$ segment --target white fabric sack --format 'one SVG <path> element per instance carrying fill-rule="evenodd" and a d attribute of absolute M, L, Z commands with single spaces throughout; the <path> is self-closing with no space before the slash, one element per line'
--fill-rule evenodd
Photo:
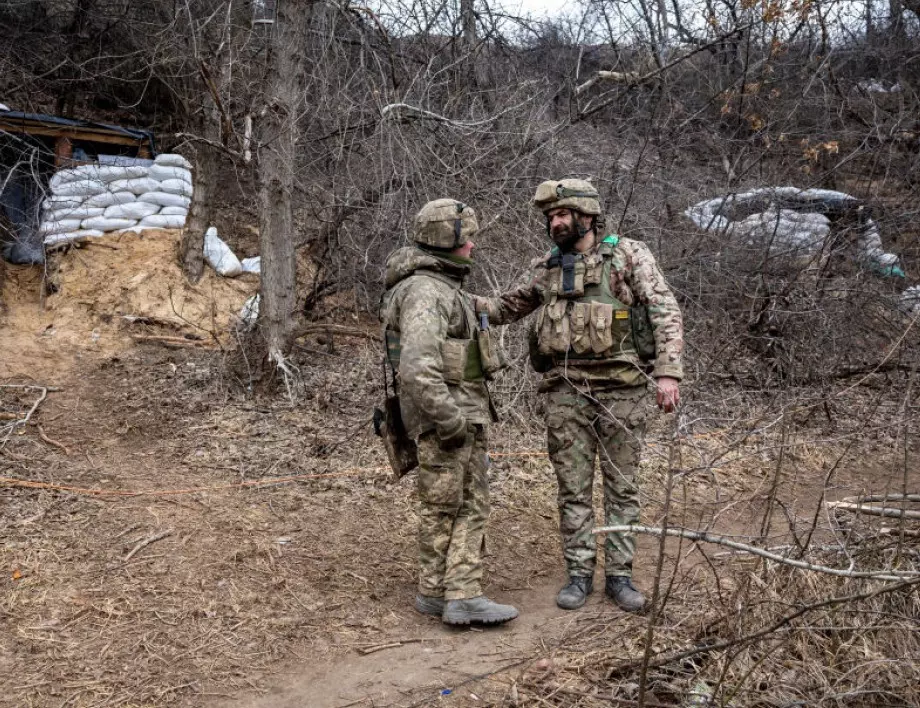
<path fill-rule="evenodd" d="M 257 321 L 259 312 L 260 298 L 260 294 L 254 294 L 246 300 L 239 314 L 240 319 L 245 323 L 249 325 L 253 324 Z"/>
<path fill-rule="evenodd" d="M 192 167 L 191 163 L 182 156 L 178 154 L 160 154 L 155 157 L 154 161 L 155 165 L 161 165 L 175 167 L 182 167 L 186 169 L 191 169 Z"/>
<path fill-rule="evenodd" d="M 187 216 L 189 210 L 183 207 L 169 206 L 165 206 L 160 209 L 159 213 L 163 215 L 176 215 Z"/>
<path fill-rule="evenodd" d="M 77 180 L 58 185 L 54 189 L 54 194 L 58 196 L 67 196 L 88 197 L 107 191 L 107 185 L 97 180 Z"/>
<path fill-rule="evenodd" d="M 163 206 L 181 207 L 187 209 L 190 204 L 190 199 L 184 196 L 156 191 L 152 191 L 143 194 L 138 197 L 138 201 L 146 202 Z"/>
<path fill-rule="evenodd" d="M 155 214 L 141 219 L 139 225 L 150 228 L 175 229 L 184 227 L 186 216 Z"/>
<path fill-rule="evenodd" d="M 119 234 L 132 233 L 139 234 L 144 231 L 151 230 L 158 228 L 158 227 L 147 226 L 143 226 L 139 224 L 134 226 L 119 230 L 114 233 Z"/>
<path fill-rule="evenodd" d="M 74 208 L 83 205 L 84 201 L 81 197 L 51 195 L 42 202 L 42 208 L 46 210 L 52 210 Z"/>
<path fill-rule="evenodd" d="M 91 207 L 82 204 L 76 207 L 65 209 L 63 208 L 45 211 L 43 215 L 43 221 L 48 222 L 58 221 L 66 219 L 76 219 L 81 220 L 83 219 L 102 215 L 105 210 L 103 208 Z"/>
<path fill-rule="evenodd" d="M 119 230 L 127 228 L 131 226 L 136 225 L 137 221 L 133 219 L 119 218 L 121 219 L 109 218 L 103 216 L 84 219 L 81 225 L 83 229 L 94 229 L 106 232 Z"/>
<path fill-rule="evenodd" d="M 187 182 L 191 185 L 192 181 L 191 171 L 183 167 L 178 167 L 155 164 L 148 169 L 148 177 L 161 181 L 177 179 Z"/>
<path fill-rule="evenodd" d="M 227 244 L 220 239 L 215 227 L 209 227 L 205 233 L 204 248 L 204 256 L 209 265 L 220 275 L 226 277 L 234 277 L 242 273 L 242 266 L 239 260 Z"/>
<path fill-rule="evenodd" d="M 39 233 L 44 236 L 52 235 L 77 230 L 81 228 L 81 219 L 62 219 L 64 220 L 48 221 L 42 222 L 39 228 Z"/>
<path fill-rule="evenodd" d="M 260 274 L 260 265 L 261 257 L 259 256 L 241 259 L 241 263 L 242 271 L 249 273 Z"/>
<path fill-rule="evenodd" d="M 86 199 L 85 205 L 89 207 L 99 207 L 106 208 L 113 205 L 130 203 L 136 201 L 137 196 L 131 192 L 125 191 L 104 191 L 106 192 L 94 195 Z"/>
<path fill-rule="evenodd" d="M 140 166 L 123 166 L 90 164 L 59 171 L 50 179 L 50 186 L 54 191 L 60 185 L 81 179 L 97 180 L 103 182 L 109 182 L 117 180 L 124 180 L 143 177 L 147 175 L 148 168 Z"/>
<path fill-rule="evenodd" d="M 47 236 L 44 240 L 44 246 L 49 247 L 60 245 L 87 238 L 96 238 L 104 236 L 104 232 L 97 230 L 77 230 L 69 232 Z"/>
<path fill-rule="evenodd" d="M 109 207 L 104 210 L 104 214 L 106 218 L 114 218 L 119 219 L 123 218 L 139 220 L 153 215 L 159 213 L 160 207 L 152 203 L 134 201 L 126 204 L 117 204 Z"/>
<path fill-rule="evenodd" d="M 128 191 L 133 193 L 139 195 L 149 192 L 157 191 L 159 187 L 159 181 L 146 177 L 136 179 L 118 180 L 111 182 L 109 186 L 114 191 Z"/>
<path fill-rule="evenodd" d="M 159 191 L 190 197 L 192 196 L 193 190 L 191 183 L 180 179 L 169 179 L 159 182 Z"/>

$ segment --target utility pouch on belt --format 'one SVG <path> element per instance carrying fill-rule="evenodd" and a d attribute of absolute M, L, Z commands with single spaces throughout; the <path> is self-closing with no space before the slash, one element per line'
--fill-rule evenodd
<path fill-rule="evenodd" d="M 482 368 L 485 378 L 490 380 L 501 370 L 507 367 L 507 360 L 501 347 L 493 338 L 489 326 L 487 313 L 478 313 L 478 326 L 476 330 L 476 334 Z"/>
<path fill-rule="evenodd" d="M 399 397 L 395 395 L 386 397 L 383 411 L 379 408 L 374 409 L 373 419 L 375 434 L 381 438 L 385 448 L 392 472 L 393 481 L 398 481 L 407 473 L 418 466 L 418 454 L 416 442 L 407 436 L 401 414 Z"/>
<path fill-rule="evenodd" d="M 649 362 L 654 360 L 656 355 L 656 347 L 653 328 L 650 319 L 647 307 L 643 305 L 630 307 L 630 319 L 632 327 L 632 334 L 636 350 L 639 357 L 643 362 Z"/>

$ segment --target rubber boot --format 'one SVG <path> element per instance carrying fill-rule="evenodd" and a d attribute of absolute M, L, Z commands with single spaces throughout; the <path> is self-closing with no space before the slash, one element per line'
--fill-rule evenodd
<path fill-rule="evenodd" d="M 584 605 L 588 596 L 593 590 L 593 577 L 575 576 L 570 578 L 568 583 L 559 592 L 557 596 L 556 602 L 559 607 L 563 609 L 570 610 L 578 609 Z"/>
<path fill-rule="evenodd" d="M 441 617 L 446 603 L 443 597 L 426 596 L 422 594 L 416 594 L 414 605 L 417 611 L 422 614 L 435 617 Z"/>
<path fill-rule="evenodd" d="M 447 601 L 442 615 L 442 622 L 451 625 L 468 625 L 472 623 L 481 624 L 500 624 L 512 620 L 518 616 L 518 611 L 514 606 L 498 604 L 482 595 L 475 598 L 450 600 Z"/>
<path fill-rule="evenodd" d="M 605 592 L 616 604 L 621 609 L 627 612 L 634 613 L 641 611 L 645 604 L 645 599 L 641 592 L 636 589 L 631 582 L 631 578 L 624 576 L 606 576 Z"/>

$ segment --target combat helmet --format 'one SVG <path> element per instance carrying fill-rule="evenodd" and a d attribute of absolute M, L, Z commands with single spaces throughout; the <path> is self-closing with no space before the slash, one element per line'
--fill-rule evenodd
<path fill-rule="evenodd" d="M 569 208 L 586 215 L 599 216 L 601 211 L 598 192 L 594 185 L 585 180 L 576 179 L 546 180 L 538 186 L 532 204 L 543 213 L 558 208 Z"/>
<path fill-rule="evenodd" d="M 424 205 L 415 217 L 414 232 L 413 238 L 415 242 L 430 248 L 447 251 L 456 249 L 466 243 L 472 235 L 479 231 L 475 212 L 472 208 L 456 200 L 445 198 L 430 201 Z"/>

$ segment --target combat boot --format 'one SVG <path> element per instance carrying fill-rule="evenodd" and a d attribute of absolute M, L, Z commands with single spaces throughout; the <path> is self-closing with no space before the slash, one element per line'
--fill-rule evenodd
<path fill-rule="evenodd" d="M 468 625 L 472 623 L 483 624 L 500 624 L 511 620 L 517 617 L 519 613 L 515 607 L 496 603 L 482 595 L 477 597 L 466 599 L 447 600 L 442 615 L 442 621 L 447 624 L 454 625 Z"/>
<path fill-rule="evenodd" d="M 416 595 L 414 605 L 416 610 L 422 614 L 437 617 L 441 617 L 446 603 L 443 597 L 427 596 L 420 593 Z"/>
<path fill-rule="evenodd" d="M 630 578 L 626 576 L 606 576 L 605 594 L 612 599 L 618 607 L 627 612 L 633 613 L 641 611 L 645 604 L 645 599 L 641 592 L 636 589 L 631 582 Z"/>
<path fill-rule="evenodd" d="M 559 591 L 556 601 L 558 606 L 563 609 L 572 610 L 582 607 L 585 603 L 588 595 L 593 591 L 593 577 L 577 576 L 573 576 L 565 586 Z"/>

